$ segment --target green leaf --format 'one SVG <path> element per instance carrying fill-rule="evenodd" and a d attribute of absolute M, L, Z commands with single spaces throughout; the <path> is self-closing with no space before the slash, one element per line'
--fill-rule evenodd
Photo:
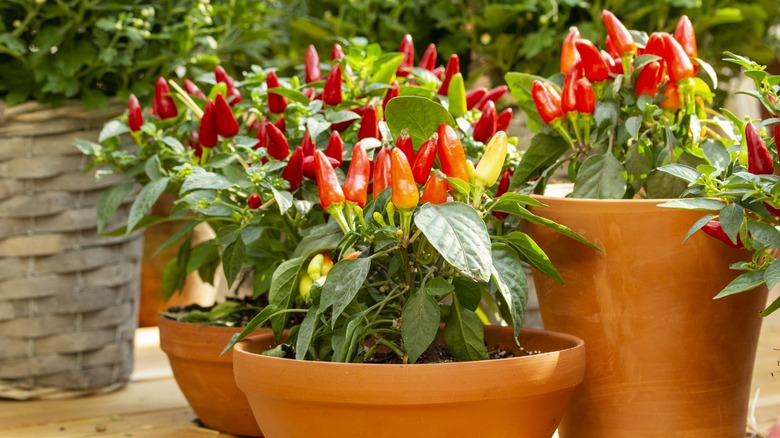
<path fill-rule="evenodd" d="M 403 61 L 404 55 L 402 54 L 393 52 L 384 54 L 373 63 L 374 70 L 373 70 L 371 78 L 369 79 L 369 83 L 375 83 L 390 84 L 395 76 L 397 70 Z"/>
<path fill-rule="evenodd" d="M 292 258 L 281 263 L 274 272 L 272 276 L 271 285 L 269 293 L 269 303 L 275 307 L 281 309 L 288 309 L 298 288 L 298 274 L 305 260 L 301 258 Z M 285 327 L 287 319 L 286 315 L 280 315 L 271 319 L 274 332 L 278 336 Z"/>
<path fill-rule="evenodd" d="M 268 305 L 257 314 L 243 329 L 241 333 L 237 333 L 232 336 L 229 342 L 219 355 L 223 355 L 233 347 L 237 343 L 253 332 L 259 327 L 266 323 L 270 318 L 278 313 L 279 309 L 272 305 Z"/>
<path fill-rule="evenodd" d="M 481 301 L 482 293 L 485 288 L 480 284 L 462 277 L 457 277 L 453 279 L 452 287 L 454 287 L 454 291 L 461 305 L 466 309 L 472 311 L 476 311 Z"/>
<path fill-rule="evenodd" d="M 222 255 L 223 267 L 227 282 L 228 288 L 231 288 L 233 283 L 243 266 L 245 255 L 246 257 L 246 247 L 239 234 L 236 240 L 226 247 Z"/>
<path fill-rule="evenodd" d="M 304 360 L 312 343 L 317 324 L 319 320 L 320 308 L 318 303 L 314 303 L 307 312 L 301 324 L 296 341 L 295 350 L 295 354 L 296 360 Z"/>
<path fill-rule="evenodd" d="M 126 233 L 130 233 L 141 220 L 150 210 L 154 204 L 165 190 L 171 178 L 163 177 L 144 186 L 137 196 L 129 212 Z"/>
<path fill-rule="evenodd" d="M 660 207 L 669 208 L 673 208 L 689 210 L 718 211 L 727 205 L 717 199 L 707 198 L 693 198 L 691 199 L 676 199 L 657 205 Z"/>
<path fill-rule="evenodd" d="M 579 170 L 577 179 L 571 197 L 580 198 L 611 199 L 621 199 L 625 195 L 627 186 L 626 172 L 622 164 L 610 153 L 605 154 L 595 155 L 590 157 L 584 162 Z"/>
<path fill-rule="evenodd" d="M 671 198 L 679 198 L 688 186 L 686 182 L 669 173 L 662 172 L 657 170 L 652 170 L 648 176 L 645 184 L 648 198 L 656 199 Z"/>
<path fill-rule="evenodd" d="M 458 202 L 451 202 L 443 204 L 424 204 L 415 215 L 414 222 L 432 245 L 448 263 L 467 277 L 479 282 L 487 282 L 490 277 L 491 263 L 490 240 L 484 222 L 476 211 L 468 205 Z"/>
<path fill-rule="evenodd" d="M 764 284 L 764 270 L 758 270 L 756 271 L 751 271 L 740 275 L 731 282 L 721 291 L 713 299 L 718 299 L 735 294 L 751 290 Z"/>
<path fill-rule="evenodd" d="M 517 212 L 521 218 L 533 223 L 545 226 L 577 241 L 587 245 L 602 252 L 600 248 L 578 233 L 565 226 L 543 217 L 534 214 L 527 210 L 523 209 Z"/>
<path fill-rule="evenodd" d="M 97 230 L 99 234 L 103 232 L 107 223 L 116 212 L 129 193 L 131 192 L 134 186 L 134 182 L 126 182 L 111 187 L 102 194 L 96 206 L 97 224 Z"/>
<path fill-rule="evenodd" d="M 450 293 L 454 290 L 454 286 L 452 284 L 440 277 L 435 277 L 424 284 L 423 288 L 424 292 L 434 297 L 441 297 Z"/>
<path fill-rule="evenodd" d="M 206 189 L 221 190 L 229 188 L 234 184 L 230 180 L 218 174 L 210 172 L 203 171 L 194 173 L 185 179 L 180 190 L 181 195 L 193 190 L 202 190 Z"/>
<path fill-rule="evenodd" d="M 320 302 L 321 311 L 325 311 L 328 307 L 333 306 L 332 317 L 332 326 L 334 326 L 338 318 L 344 310 L 355 297 L 365 281 L 368 275 L 371 264 L 371 258 L 358 258 L 354 260 L 343 260 L 333 265 L 326 278 L 326 280 L 322 287 L 322 294 Z"/>
<path fill-rule="evenodd" d="M 538 270 L 548 276 L 563 284 L 564 280 L 552 263 L 546 254 L 531 237 L 524 233 L 515 231 L 501 237 L 507 241 L 522 254 L 529 263 Z"/>
<path fill-rule="evenodd" d="M 691 227 L 686 234 L 683 240 L 683 242 L 687 241 L 691 236 L 702 228 L 710 220 L 716 216 L 713 215 L 705 215 L 705 216 L 696 221 Z"/>
<path fill-rule="evenodd" d="M 445 107 L 429 99 L 416 96 L 400 96 L 388 102 L 385 112 L 385 118 L 393 136 L 397 138 L 401 130 L 406 127 L 416 149 L 420 146 L 434 134 L 442 123 L 455 127 L 456 123 Z"/>
<path fill-rule="evenodd" d="M 454 299 L 449 316 L 444 329 L 444 340 L 445 344 L 450 350 L 458 361 L 488 360 L 488 356 L 487 349 L 484 343 L 484 335 L 482 322 L 477 315 L 473 312 L 463 308 L 460 304 L 457 299 Z"/>
<path fill-rule="evenodd" d="M 275 88 L 268 89 L 268 93 L 271 93 L 283 96 L 292 101 L 300 103 L 304 105 L 308 105 L 310 101 L 308 97 L 302 93 L 296 90 L 279 87 Z"/>
<path fill-rule="evenodd" d="M 288 192 L 281 192 L 273 187 L 272 189 L 273 194 L 275 200 L 279 207 L 280 214 L 285 214 L 293 205 L 294 200 L 292 194 Z"/>
<path fill-rule="evenodd" d="M 701 172 L 689 166 L 676 163 L 671 164 L 667 165 L 658 168 L 659 171 L 664 172 L 677 177 L 689 183 L 692 183 L 699 179 Z"/>
<path fill-rule="evenodd" d="M 201 221 L 193 220 L 188 222 L 173 234 L 162 244 L 155 249 L 151 256 L 153 258 L 157 256 L 174 243 L 185 235 L 189 234 Z"/>
<path fill-rule="evenodd" d="M 102 146 L 96 143 L 82 139 L 78 138 L 74 140 L 73 145 L 81 152 L 86 155 L 94 155 L 98 154 L 102 147 Z"/>
<path fill-rule="evenodd" d="M 765 317 L 769 315 L 780 308 L 780 297 L 779 297 L 773 301 L 768 307 L 759 313 L 762 317 Z"/>
<path fill-rule="evenodd" d="M 186 154 L 186 149 L 179 140 L 173 137 L 169 136 L 164 136 L 160 141 L 171 148 L 175 153 L 180 154 Z"/>
<path fill-rule="evenodd" d="M 500 243 L 494 243 L 492 250 L 493 262 L 492 277 L 499 291 L 508 305 L 512 319 L 511 323 L 513 328 L 515 338 L 519 335 L 528 301 L 528 288 L 526 275 L 522 267 L 521 261 L 517 253 L 510 246 Z"/>
<path fill-rule="evenodd" d="M 732 242 L 736 242 L 744 217 L 744 209 L 736 203 L 732 203 L 722 208 L 719 213 L 719 220 L 723 230 Z"/>
<path fill-rule="evenodd" d="M 98 137 L 98 142 L 102 143 L 109 138 L 116 137 L 123 134 L 130 132 L 129 126 L 126 124 L 118 120 L 111 120 L 104 125 Z"/>
<path fill-rule="evenodd" d="M 294 257 L 307 257 L 312 254 L 322 252 L 323 250 L 336 248 L 343 237 L 344 233 L 335 221 L 332 221 L 316 228 L 311 233 L 304 236 L 296 248 L 293 254 Z"/>
<path fill-rule="evenodd" d="M 516 168 L 510 184 L 510 190 L 521 187 L 533 177 L 541 170 L 545 169 L 557 161 L 570 148 L 566 141 L 560 136 L 554 136 L 544 133 L 533 135 L 529 148 L 526 150 Z"/>
<path fill-rule="evenodd" d="M 431 344 L 436 338 L 439 329 L 440 311 L 437 301 L 423 290 L 420 290 L 409 298 L 404 307 L 402 313 L 402 317 L 401 332 L 405 348 L 411 363 L 415 363 L 418 358 Z"/>
<path fill-rule="evenodd" d="M 465 197 L 469 195 L 470 191 L 470 187 L 469 183 L 458 178 L 452 177 L 447 177 L 446 180 L 449 185 L 460 195 Z"/>
<path fill-rule="evenodd" d="M 772 263 L 766 270 L 764 274 L 764 280 L 768 288 L 769 289 L 773 289 L 780 281 L 780 259 L 775 259 Z"/>
<path fill-rule="evenodd" d="M 163 298 L 166 301 L 172 297 L 175 292 L 183 287 L 184 283 L 184 274 L 177 260 L 174 258 L 169 261 L 163 270 L 161 281 L 161 286 Z"/>
<path fill-rule="evenodd" d="M 149 178 L 151 180 L 157 180 L 163 176 L 162 171 L 162 164 L 157 153 L 148 158 L 144 164 L 145 173 Z"/>

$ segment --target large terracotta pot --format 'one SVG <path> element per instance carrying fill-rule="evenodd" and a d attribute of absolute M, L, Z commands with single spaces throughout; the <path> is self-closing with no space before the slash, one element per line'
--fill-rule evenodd
<path fill-rule="evenodd" d="M 236 387 L 232 371 L 233 351 L 229 351 L 222 356 L 220 354 L 234 333 L 238 333 L 242 329 L 236 328 L 198 325 L 175 321 L 160 315 L 158 321 L 160 333 L 160 346 L 168 356 L 176 382 L 190 405 L 203 423 L 210 428 L 236 435 L 249 436 L 262 436 L 244 394 Z"/>
<path fill-rule="evenodd" d="M 238 386 L 246 394 L 256 418 L 267 437 L 324 438 L 373 437 L 413 438 L 447 437 L 538 438 L 552 436 L 576 385 L 581 381 L 584 370 L 584 343 L 573 336 L 534 329 L 524 329 L 520 336 L 521 343 L 526 349 L 547 351 L 542 354 L 506 359 L 461 363 L 400 365 L 359 364 L 301 361 L 264 356 L 259 353 L 272 347 L 274 338 L 268 334 L 256 336 L 241 342 L 234 348 L 234 373 Z M 486 327 L 485 336 L 488 345 L 516 348 L 510 327 Z"/>
<path fill-rule="evenodd" d="M 533 212 L 574 229 L 604 250 L 600 252 L 541 226 L 531 226 L 529 232 L 564 278 L 565 286 L 535 271 L 534 278 L 545 328 L 570 333 L 584 339 L 588 348 L 586 375 L 560 427 L 560 438 L 583 437 L 744 437 L 751 377 L 761 320 L 758 313 L 766 303 L 767 290 L 763 288 L 713 301 L 713 297 L 739 273 L 728 268 L 731 263 L 748 258 L 747 252 L 733 249 L 699 232 L 683 243 L 684 235 L 704 213 L 657 207 L 659 200 L 594 200 L 539 197 L 548 207 L 533 208 Z"/>

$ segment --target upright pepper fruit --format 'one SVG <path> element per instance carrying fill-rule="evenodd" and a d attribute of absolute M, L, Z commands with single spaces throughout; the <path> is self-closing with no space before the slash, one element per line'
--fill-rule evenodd
<path fill-rule="evenodd" d="M 460 72 L 459 58 L 457 54 L 452 54 L 449 59 L 442 82 L 437 94 L 441 95 L 446 96 L 448 92 L 451 79 L 455 74 Z"/>
<path fill-rule="evenodd" d="M 423 54 L 420 61 L 419 66 L 421 68 L 429 71 L 433 71 L 436 67 L 437 52 L 435 43 L 430 43 Z"/>
<path fill-rule="evenodd" d="M 695 32 L 692 24 L 690 20 L 686 15 L 682 15 L 677 24 L 673 35 L 675 40 L 677 40 L 687 55 L 691 58 L 698 58 L 698 50 Z"/>
<path fill-rule="evenodd" d="M 662 32 L 653 32 L 649 37 L 643 54 L 648 55 L 652 55 L 657 56 L 661 58 L 665 58 L 665 51 L 666 53 L 664 38 Z"/>
<path fill-rule="evenodd" d="M 343 205 L 345 201 L 345 197 L 335 172 L 330 162 L 322 151 L 316 150 L 314 154 L 315 173 L 317 182 L 320 202 L 324 210 L 328 210 L 333 205 Z"/>
<path fill-rule="evenodd" d="M 398 81 L 394 81 L 390 86 L 387 91 L 384 97 L 382 107 L 384 112 L 386 109 L 387 103 L 392 99 L 399 96 L 400 92 L 400 85 Z"/>
<path fill-rule="evenodd" d="M 738 249 L 744 248 L 744 246 L 738 234 L 737 236 L 737 241 L 733 242 L 724 231 L 720 222 L 716 220 L 710 220 L 702 227 L 702 231 L 703 231 L 708 235 L 715 238 L 732 247 Z"/>
<path fill-rule="evenodd" d="M 316 82 L 322 80 L 319 57 L 315 47 L 310 44 L 307 49 L 305 57 L 305 77 L 306 83 Z"/>
<path fill-rule="evenodd" d="M 748 160 L 748 171 L 753 174 L 758 175 L 772 174 L 774 171 L 774 167 L 771 156 L 766 146 L 757 129 L 753 123 L 749 122 L 745 124 L 745 129 L 744 133 L 747 146 Z"/>
<path fill-rule="evenodd" d="M 486 147 L 483 155 L 474 171 L 474 181 L 476 186 L 491 187 L 497 182 L 502 170 L 503 165 L 506 159 L 508 144 L 508 139 L 506 133 L 502 131 L 498 131 L 491 138 Z"/>
<path fill-rule="evenodd" d="M 217 83 L 225 83 L 227 90 L 227 98 L 230 99 L 230 104 L 234 105 L 242 101 L 242 98 L 239 90 L 235 86 L 233 82 L 226 72 L 223 67 L 218 65 L 216 66 L 214 71 L 215 79 Z"/>
<path fill-rule="evenodd" d="M 488 91 L 485 94 L 475 106 L 476 109 L 483 111 L 488 101 L 491 101 L 495 104 L 508 90 L 508 86 L 504 85 L 499 85 Z"/>
<path fill-rule="evenodd" d="M 290 191 L 295 191 L 301 184 L 303 177 L 303 165 L 304 153 L 302 148 L 300 146 L 294 150 L 289 159 L 287 164 L 282 172 L 281 177 L 290 183 Z"/>
<path fill-rule="evenodd" d="M 419 203 L 444 204 L 447 200 L 447 186 L 446 179 L 440 177 L 438 173 L 434 172 L 430 176 L 423 189 L 423 193 Z"/>
<path fill-rule="evenodd" d="M 566 74 L 564 80 L 561 96 L 561 108 L 563 112 L 567 114 L 572 112 L 577 111 L 577 102 L 576 83 L 582 76 L 582 64 L 580 60 L 573 62 L 572 66 Z"/>
<path fill-rule="evenodd" d="M 644 66 L 640 72 L 636 80 L 635 89 L 637 97 L 646 94 L 651 97 L 654 97 L 658 92 L 661 82 L 663 81 L 664 73 L 660 62 L 656 61 L 652 61 Z"/>
<path fill-rule="evenodd" d="M 677 82 L 681 80 L 693 77 L 695 72 L 692 62 L 681 46 L 669 33 L 661 34 L 664 39 L 664 59 L 667 69 L 667 73 L 671 82 Z"/>
<path fill-rule="evenodd" d="M 339 135 L 338 131 L 332 131 L 329 140 L 328 145 L 325 151 L 325 156 L 334 159 L 337 163 L 336 167 L 340 167 L 343 161 L 343 141 Z"/>
<path fill-rule="evenodd" d="M 445 123 L 442 123 L 438 128 L 437 132 L 438 136 L 437 142 L 438 148 L 438 155 L 442 170 L 448 177 L 458 178 L 468 183 L 470 181 L 468 167 L 466 161 L 465 152 L 459 139 L 454 129 Z"/>
<path fill-rule="evenodd" d="M 621 56 L 628 54 L 635 54 L 637 51 L 637 47 L 631 34 L 622 22 L 611 12 L 605 9 L 601 12 L 602 19 L 605 24 L 608 35 L 614 45 L 616 52 Z"/>
<path fill-rule="evenodd" d="M 156 115 L 162 119 L 166 119 L 175 117 L 178 115 L 178 111 L 174 101 L 171 95 L 170 89 L 165 78 L 159 77 L 156 83 L 155 90 L 155 94 L 153 100 L 153 108 Z"/>
<path fill-rule="evenodd" d="M 335 43 L 332 48 L 331 55 L 331 61 L 336 61 L 341 59 L 344 57 L 344 53 L 342 48 L 339 43 Z"/>
<path fill-rule="evenodd" d="M 609 78 L 610 71 L 609 67 L 603 58 L 600 51 L 593 42 L 586 39 L 579 39 L 575 42 L 575 46 L 581 58 L 585 77 L 592 82 L 601 82 Z"/>
<path fill-rule="evenodd" d="M 391 152 L 391 184 L 392 192 L 391 199 L 396 208 L 401 209 L 414 209 L 417 205 L 419 201 L 419 193 L 408 161 L 402 151 L 394 148 Z"/>
<path fill-rule="evenodd" d="M 479 102 L 480 104 L 482 99 L 488 91 L 485 87 L 480 87 L 466 93 L 466 97 L 467 109 L 470 110 L 476 107 Z"/>
<path fill-rule="evenodd" d="M 497 117 L 496 128 L 497 131 L 507 131 L 510 125 L 513 118 L 513 111 L 511 107 L 507 107 L 500 113 L 499 113 Z"/>
<path fill-rule="evenodd" d="M 366 205 L 367 194 L 370 177 L 370 164 L 366 150 L 362 143 L 358 142 L 353 147 L 350 165 L 347 174 L 343 188 L 346 201 L 356 203 L 362 208 Z"/>
<path fill-rule="evenodd" d="M 496 133 L 497 125 L 497 113 L 495 105 L 492 101 L 488 101 L 484 108 L 481 116 L 474 125 L 473 138 L 478 141 L 485 143 Z"/>
<path fill-rule="evenodd" d="M 236 136 L 239 130 L 239 126 L 233 113 L 222 94 L 217 94 L 215 99 L 214 108 L 214 112 L 216 124 L 216 130 L 218 134 L 225 138 L 230 138 Z"/>
<path fill-rule="evenodd" d="M 288 103 L 285 97 L 279 94 L 274 93 L 272 90 L 276 88 L 280 88 L 280 84 L 277 76 L 274 71 L 270 71 L 266 77 L 266 81 L 268 92 L 268 100 L 269 110 L 273 113 L 280 114 L 287 108 Z"/>
<path fill-rule="evenodd" d="M 207 98 L 197 85 L 188 79 L 184 79 L 184 88 L 188 95 L 205 100 Z"/>
<path fill-rule="evenodd" d="M 417 152 L 412 167 L 412 172 L 415 182 L 419 184 L 425 183 L 428 179 L 436 157 L 437 149 L 437 141 L 438 135 L 434 133 L 434 136 L 423 143 Z"/>
<path fill-rule="evenodd" d="M 592 114 L 595 112 L 596 96 L 591 84 L 586 78 L 579 78 L 576 84 L 577 110 L 578 111 L 583 114 Z"/>
<path fill-rule="evenodd" d="M 389 151 L 385 147 L 381 147 L 376 156 L 373 173 L 373 186 L 372 194 L 375 199 L 386 187 L 390 186 L 391 178 L 391 160 Z"/>
<path fill-rule="evenodd" d="M 497 198 L 501 197 L 503 194 L 507 192 L 510 184 L 513 173 L 512 169 L 504 170 L 499 181 L 494 197 Z M 502 212 L 496 212 L 491 212 L 494 217 L 501 219 L 505 219 L 509 214 Z"/>
<path fill-rule="evenodd" d="M 380 139 L 380 134 L 378 126 L 378 117 L 376 107 L 370 104 L 365 110 L 361 118 L 361 121 L 358 133 L 358 140 L 361 140 L 365 138 L 373 138 Z"/>
<path fill-rule="evenodd" d="M 324 84 L 323 99 L 324 103 L 334 106 L 339 105 L 343 100 L 341 87 L 342 85 L 341 66 L 337 61 L 331 68 L 326 79 L 325 86 Z"/>
<path fill-rule="evenodd" d="M 580 33 L 577 27 L 571 26 L 569 32 L 564 39 L 561 49 L 560 62 L 560 73 L 566 74 L 577 59 L 581 59 L 575 45 L 575 42 L 580 39 Z"/>
<path fill-rule="evenodd" d="M 278 160 L 284 160 L 289 153 L 289 143 L 283 132 L 274 124 L 268 124 L 266 130 L 267 130 L 268 140 L 266 148 L 269 155 Z"/>
<path fill-rule="evenodd" d="M 405 34 L 401 41 L 398 51 L 404 55 L 404 57 L 396 72 L 397 76 L 402 77 L 408 76 L 411 72 L 414 66 L 414 47 L 412 37 L 410 34 Z"/>
<path fill-rule="evenodd" d="M 659 106 L 663 109 L 675 111 L 681 108 L 681 101 L 677 84 L 674 82 L 668 82 L 662 93 L 665 97 L 665 99 L 659 102 Z"/>
<path fill-rule="evenodd" d="M 312 156 L 315 150 L 315 146 L 312 140 L 308 130 L 306 130 L 302 138 L 300 146 L 302 150 L 304 156 Z"/>
<path fill-rule="evenodd" d="M 532 84 L 532 97 L 538 112 L 544 123 L 549 125 L 554 121 L 562 118 L 564 115 L 562 107 L 561 97 L 553 87 L 540 80 L 534 80 Z"/>
<path fill-rule="evenodd" d="M 401 150 L 405 154 L 407 158 L 410 163 L 414 163 L 415 157 L 415 153 L 411 137 L 408 132 L 409 129 L 403 128 L 396 139 L 396 143 L 395 147 Z"/>
<path fill-rule="evenodd" d="M 209 98 L 206 102 L 199 126 L 198 141 L 201 146 L 207 148 L 212 148 L 217 144 L 218 140 L 216 121 L 214 111 L 214 104 Z"/>
<path fill-rule="evenodd" d="M 262 147 L 267 147 L 267 126 L 268 122 L 266 117 L 262 117 L 261 119 L 257 121 L 257 128 L 256 137 L 258 141 L 254 147 L 254 149 L 258 149 Z"/>
<path fill-rule="evenodd" d="M 128 101 L 128 125 L 131 131 L 134 132 L 140 130 L 143 124 L 143 114 L 139 102 L 137 98 L 134 94 L 131 94 Z"/>

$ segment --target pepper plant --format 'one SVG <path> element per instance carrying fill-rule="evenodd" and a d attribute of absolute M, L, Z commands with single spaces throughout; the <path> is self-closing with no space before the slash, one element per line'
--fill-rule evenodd
<path fill-rule="evenodd" d="M 713 69 L 698 57 L 695 33 L 688 17 L 681 17 L 673 33 L 629 31 L 611 12 L 604 10 L 602 16 L 607 31 L 606 50 L 600 50 L 593 42 L 581 37 L 577 28 L 572 28 L 563 43 L 559 73 L 549 79 L 518 73 L 509 73 L 506 79 L 519 106 L 528 114 L 530 126 L 535 132 L 529 148 L 515 171 L 510 187 L 516 188 L 527 185 L 539 194 L 560 168 L 575 185 L 571 197 L 594 198 L 674 198 L 683 192 L 686 184 L 657 169 L 666 164 L 682 163 L 694 166 L 712 159 L 714 145 L 723 145 L 719 130 L 728 128 L 729 120 L 709 109 L 717 83 Z"/>
<path fill-rule="evenodd" d="M 757 98 L 770 116 L 767 120 L 757 121 L 727 113 L 737 129 L 729 133 L 727 145 L 716 147 L 712 159 L 695 167 L 678 163 L 664 166 L 660 170 L 677 177 L 688 185 L 684 195 L 694 198 L 669 201 L 664 206 L 705 211 L 709 212 L 692 226 L 686 238 L 700 230 L 730 246 L 750 252 L 751 256 L 748 261 L 736 263 L 731 268 L 743 272 L 714 297 L 719 298 L 748 291 L 762 285 L 773 288 L 780 282 L 780 262 L 776 255 L 780 245 L 780 179 L 774 172 L 780 161 L 780 76 L 768 74 L 765 67 L 739 55 L 728 53 L 726 59 L 743 69 L 745 75 L 755 83 L 755 91 L 743 92 Z M 780 299 L 776 299 L 761 314 L 765 317 L 780 308 Z"/>

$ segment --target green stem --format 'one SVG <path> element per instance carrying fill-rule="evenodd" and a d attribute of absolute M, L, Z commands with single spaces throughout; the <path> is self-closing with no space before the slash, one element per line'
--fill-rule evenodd
<path fill-rule="evenodd" d="M 396 344 L 386 340 L 386 339 L 380 337 L 376 337 L 376 342 L 390 349 L 401 359 L 403 364 L 408 364 L 408 356 L 402 352 L 400 348 Z"/>

